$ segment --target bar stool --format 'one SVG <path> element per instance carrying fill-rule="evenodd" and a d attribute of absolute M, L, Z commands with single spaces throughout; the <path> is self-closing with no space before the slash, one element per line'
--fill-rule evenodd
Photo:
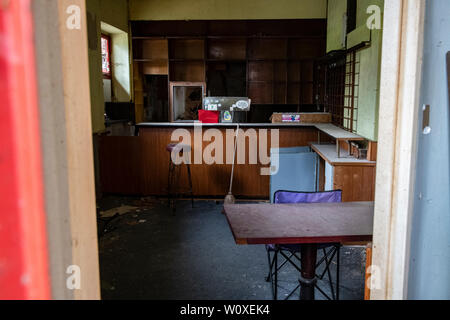
<path fill-rule="evenodd" d="M 173 211 L 176 212 L 176 201 L 181 195 L 179 183 L 181 172 L 182 164 L 178 165 L 175 164 L 172 159 L 172 153 L 174 152 L 182 157 L 187 157 L 191 151 L 191 147 L 189 145 L 175 144 L 169 144 L 166 149 L 169 153 L 169 162 L 168 185 L 168 203 L 169 207 L 173 207 Z M 187 169 L 189 188 L 189 192 L 191 196 L 192 207 L 194 207 L 194 199 L 192 181 L 190 165 L 188 161 L 184 161 Z"/>

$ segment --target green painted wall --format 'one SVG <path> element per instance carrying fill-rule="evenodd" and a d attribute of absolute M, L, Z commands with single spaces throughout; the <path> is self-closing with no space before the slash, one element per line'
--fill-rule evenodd
<path fill-rule="evenodd" d="M 370 140 L 377 141 L 378 137 L 379 100 L 380 77 L 381 63 L 382 33 L 382 29 L 378 30 L 371 30 L 371 42 L 370 46 L 359 51 L 360 65 L 358 111 L 357 134 L 358 134 Z M 370 5 L 376 5 L 380 7 L 382 14 L 384 7 L 384 0 L 358 0 L 357 27 L 364 27 L 370 15 L 366 13 L 367 9 Z"/>
<path fill-rule="evenodd" d="M 112 83 L 113 101 L 116 102 L 129 102 L 131 99 L 131 75 L 130 52 L 130 45 L 128 33 L 106 23 L 102 21 L 101 26 L 102 32 L 110 36 L 112 43 L 112 58 L 111 56 L 113 75 Z"/>
<path fill-rule="evenodd" d="M 336 50 L 341 50 L 346 48 L 342 46 L 343 22 L 343 18 L 346 13 L 347 9 L 347 0 L 328 0 L 328 11 L 327 16 L 328 20 L 327 23 L 327 53 Z"/>
<path fill-rule="evenodd" d="M 90 79 L 92 114 L 92 124 L 94 133 L 98 133 L 105 130 L 104 121 L 104 111 L 103 80 L 101 61 L 101 22 L 104 22 L 117 28 L 124 32 L 128 33 L 128 0 L 86 0 L 87 9 L 88 23 L 89 25 L 88 35 L 90 44 L 89 49 Z"/>
<path fill-rule="evenodd" d="M 382 29 L 378 30 L 365 30 L 368 18 L 367 9 L 370 5 L 376 5 L 380 7 L 381 11 L 381 19 L 384 7 L 384 0 L 358 0 L 357 5 L 357 25 L 355 30 L 348 36 L 347 42 L 347 46 L 357 44 L 370 39 L 370 46 L 360 50 L 357 53 L 357 58 L 360 62 L 359 77 L 357 84 L 359 83 L 357 121 L 357 133 L 362 136 L 370 140 L 377 141 L 378 135 L 378 122 L 379 100 L 381 53 L 382 41 Z M 327 52 L 334 50 L 342 49 L 341 45 L 342 23 L 342 16 L 346 11 L 347 1 L 343 0 L 328 0 Z"/>
<path fill-rule="evenodd" d="M 238 19 L 310 19 L 326 18 L 327 4 L 327 0 L 192 0 L 188 1 L 184 0 L 129 0 L 130 4 L 130 20 L 215 20 Z"/>

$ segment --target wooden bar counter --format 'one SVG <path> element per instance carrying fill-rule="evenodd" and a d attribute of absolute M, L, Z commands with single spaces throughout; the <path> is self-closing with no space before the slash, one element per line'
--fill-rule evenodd
<path fill-rule="evenodd" d="M 138 125 L 139 135 L 135 137 L 101 137 L 99 151 L 101 192 L 130 195 L 165 195 L 167 191 L 169 159 L 170 154 L 166 150 L 166 146 L 170 143 L 175 143 L 170 139 L 175 129 L 185 129 L 192 136 L 193 154 L 198 148 L 194 143 L 194 123 L 143 123 Z M 194 194 L 197 197 L 224 197 L 228 192 L 231 169 L 231 164 L 214 164 L 210 165 L 204 164 L 191 164 Z M 249 139 L 246 139 L 246 164 L 236 164 L 235 171 L 233 194 L 240 197 L 268 199 L 270 177 L 261 175 L 261 168 L 269 166 L 260 164 L 259 157 L 257 164 L 249 164 Z M 314 124 L 240 124 L 240 128 L 245 132 L 252 129 L 258 134 L 260 129 L 268 129 L 267 137 L 268 145 L 265 155 L 270 156 L 270 129 L 279 129 L 279 148 L 308 146 L 310 142 L 316 142 L 318 137 L 318 130 Z M 202 129 L 204 134 L 207 129 L 218 129 L 223 135 L 223 162 L 226 163 L 226 129 L 236 129 L 237 124 L 203 124 Z M 187 186 L 187 177 L 186 170 L 182 169 L 181 186 Z M 203 141 L 203 151 L 211 142 Z"/>

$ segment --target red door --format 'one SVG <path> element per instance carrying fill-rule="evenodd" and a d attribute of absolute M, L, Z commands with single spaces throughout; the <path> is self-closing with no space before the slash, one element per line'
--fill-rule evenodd
<path fill-rule="evenodd" d="M 16 0 L 12 1 L 1 1 L 0 6 L 0 299 L 50 299 L 48 260 L 47 251 L 43 194 L 39 121 L 33 41 L 33 30 L 31 8 L 31 0 Z"/>

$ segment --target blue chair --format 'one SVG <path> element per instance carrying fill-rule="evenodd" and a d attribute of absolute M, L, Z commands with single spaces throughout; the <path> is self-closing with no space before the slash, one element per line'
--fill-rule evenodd
<path fill-rule="evenodd" d="M 272 283 L 272 291 L 274 300 L 278 300 L 278 271 L 288 263 L 289 263 L 301 273 L 300 261 L 302 260 L 300 255 L 302 244 L 294 245 L 286 245 L 267 245 L 266 248 L 268 257 L 269 271 L 266 281 Z M 324 292 L 316 283 L 315 286 L 328 300 L 339 300 L 339 269 L 340 253 L 341 243 L 331 243 L 327 244 L 322 244 L 317 247 L 323 252 L 323 257 L 316 263 L 316 269 L 323 264 L 325 264 L 322 274 L 315 276 L 321 281 L 327 273 L 330 286 L 331 297 Z M 304 203 L 337 203 L 342 202 L 342 191 L 336 190 L 337 191 L 319 192 L 308 192 L 278 191 L 274 193 L 274 204 L 281 204 Z M 331 262 L 335 256 L 337 260 L 336 281 L 336 287 L 334 289 L 330 269 Z M 284 262 L 280 266 L 278 263 L 279 254 L 284 258 Z M 299 285 L 287 296 L 286 300 L 290 298 L 295 291 L 301 286 Z"/>

